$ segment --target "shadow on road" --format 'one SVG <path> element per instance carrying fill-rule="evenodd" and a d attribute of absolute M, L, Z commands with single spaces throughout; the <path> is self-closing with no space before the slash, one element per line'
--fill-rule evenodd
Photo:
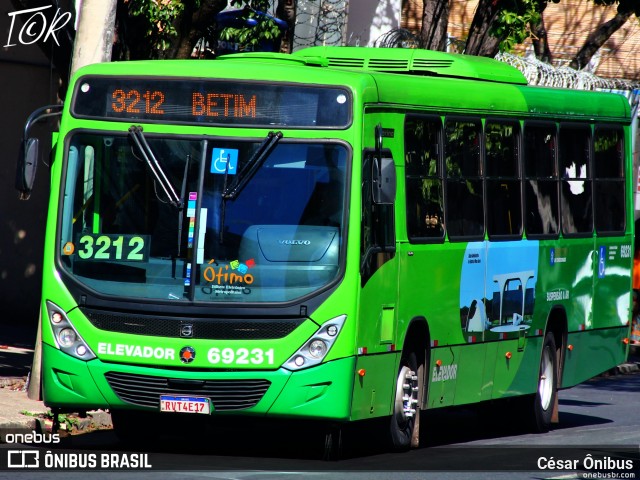
<path fill-rule="evenodd" d="M 333 469 L 333 464 L 321 461 L 324 445 L 323 425 L 310 422 L 264 422 L 260 420 L 228 419 L 222 422 L 211 418 L 196 418 L 192 415 L 158 415 L 153 434 L 129 443 L 120 441 L 112 430 L 99 431 L 63 438 L 59 448 L 78 450 L 97 450 L 117 452 L 148 451 L 163 468 L 174 469 L 184 466 L 186 461 L 195 468 L 235 469 Z M 362 424 L 356 429 L 348 428 L 343 432 L 344 448 L 337 469 L 380 469 L 402 459 L 402 470 L 409 464 L 421 468 L 442 469 L 451 469 L 453 460 L 459 468 L 478 468 L 469 458 L 491 458 L 504 455 L 503 462 L 508 460 L 514 452 L 509 453 L 508 437 L 526 435 L 531 432 L 521 421 L 504 422 L 505 402 L 498 402 L 489 407 L 477 408 L 454 408 L 445 410 L 422 412 L 422 447 L 406 454 L 390 453 L 383 437 L 378 433 L 386 420 Z M 600 417 L 561 412 L 561 429 L 610 422 Z M 481 441 L 501 439 L 500 445 L 488 446 Z M 526 450 L 527 445 L 520 442 L 516 448 Z M 470 446 L 467 442 L 479 442 Z"/>

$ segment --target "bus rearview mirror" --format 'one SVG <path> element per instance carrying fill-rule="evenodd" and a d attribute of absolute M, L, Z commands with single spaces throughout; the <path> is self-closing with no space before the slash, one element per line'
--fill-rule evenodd
<path fill-rule="evenodd" d="M 28 138 L 22 142 L 20 150 L 16 175 L 16 187 L 19 192 L 19 199 L 24 200 L 29 199 L 35 181 L 39 151 L 39 140 L 36 138 Z"/>
<path fill-rule="evenodd" d="M 372 190 L 374 203 L 382 205 L 390 205 L 394 203 L 396 194 L 396 175 L 395 166 L 392 158 L 376 158 L 372 164 L 373 171 L 372 176 L 373 181 Z"/>

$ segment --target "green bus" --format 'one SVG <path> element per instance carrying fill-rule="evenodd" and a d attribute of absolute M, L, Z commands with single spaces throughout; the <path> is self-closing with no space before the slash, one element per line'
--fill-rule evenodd
<path fill-rule="evenodd" d="M 292 54 L 242 53 L 207 60 L 121 62 L 86 66 L 73 77 L 64 107 L 37 111 L 27 122 L 17 186 L 26 198 L 33 185 L 39 143 L 27 134 L 33 122 L 60 113 L 59 131 L 55 133 L 44 262 L 38 366 L 43 401 L 57 412 L 108 408 L 119 436 L 134 435 L 132 418 L 170 418 L 267 419 L 318 422 L 325 430 L 324 455 L 336 454 L 346 425 L 376 424 L 396 451 L 419 445 L 420 411 L 511 398 L 519 420 L 542 432 L 558 419 L 557 394 L 626 360 L 630 318 L 633 222 L 630 105 L 622 95 L 532 87 L 514 67 L 490 59 L 415 49 L 311 47 Z"/>

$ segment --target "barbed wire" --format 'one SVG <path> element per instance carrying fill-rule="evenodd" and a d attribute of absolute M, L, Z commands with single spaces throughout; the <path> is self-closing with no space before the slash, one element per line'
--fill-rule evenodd
<path fill-rule="evenodd" d="M 554 66 L 536 59 L 533 55 L 521 56 L 508 53 L 499 53 L 494 59 L 510 64 L 522 72 L 530 85 L 544 86 L 588 90 L 629 90 L 640 89 L 640 82 L 632 80 L 604 78 L 584 70 L 576 70 L 567 66 Z M 420 37 L 408 30 L 400 28 L 392 30 L 380 36 L 374 43 L 375 47 L 390 48 L 420 48 Z M 449 37 L 448 50 L 458 53 L 462 53 L 465 44 Z"/>
<path fill-rule="evenodd" d="M 376 39 L 373 44 L 375 47 L 384 48 L 420 48 L 420 38 L 409 30 L 400 28 L 401 29 L 393 29 L 383 34 Z"/>
<path fill-rule="evenodd" d="M 318 45 L 341 45 L 343 42 L 343 33 L 346 29 L 347 13 L 347 0 L 307 0 L 298 4 L 295 34 L 294 39 L 294 49 Z"/>
<path fill-rule="evenodd" d="M 523 73 L 529 84 L 534 85 L 586 90 L 597 90 L 601 89 L 612 90 L 632 90 L 640 88 L 640 82 L 623 79 L 614 79 L 604 78 L 583 70 L 576 70 L 567 66 L 556 67 L 541 61 L 533 57 L 524 57 L 508 53 L 499 53 L 495 59 L 512 65 Z"/>

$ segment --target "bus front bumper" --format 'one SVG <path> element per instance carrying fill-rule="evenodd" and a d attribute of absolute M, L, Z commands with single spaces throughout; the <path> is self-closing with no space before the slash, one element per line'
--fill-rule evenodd
<path fill-rule="evenodd" d="M 241 406 L 246 398 L 254 397 L 253 406 L 238 408 L 233 406 L 234 402 L 219 401 L 226 406 L 216 408 L 216 400 L 212 399 L 212 415 L 242 415 L 280 417 L 300 417 L 340 421 L 349 419 L 355 368 L 355 357 L 350 357 L 333 361 L 293 373 L 282 368 L 274 371 L 197 371 L 153 368 L 136 365 L 106 363 L 96 359 L 86 362 L 74 358 L 47 344 L 43 344 L 43 397 L 46 406 L 71 411 L 124 408 L 160 411 L 160 394 L 198 396 L 202 385 L 209 385 L 213 388 L 228 389 L 228 395 L 238 398 L 237 405 Z M 252 384 L 260 384 L 265 391 L 257 391 Z"/>

